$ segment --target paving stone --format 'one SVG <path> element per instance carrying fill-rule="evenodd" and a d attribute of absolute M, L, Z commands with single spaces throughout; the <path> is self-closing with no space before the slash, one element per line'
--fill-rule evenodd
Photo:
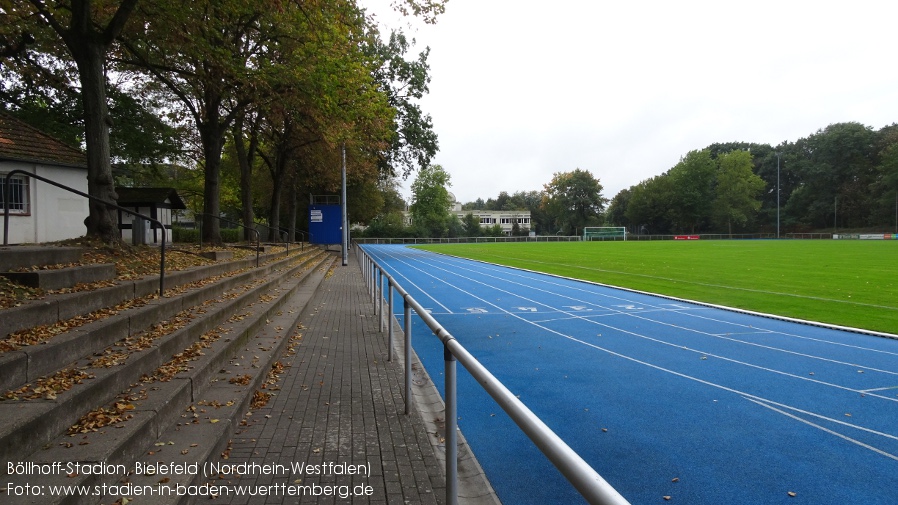
<path fill-rule="evenodd" d="M 230 463 L 244 462 L 318 465 L 319 474 L 266 476 L 256 475 L 225 479 L 219 484 L 257 486 L 283 482 L 287 485 L 316 487 L 337 486 L 337 493 L 289 497 L 271 497 L 258 503 L 356 503 L 363 504 L 414 503 L 445 503 L 445 480 L 431 444 L 417 442 L 427 439 L 425 425 L 417 411 L 404 415 L 402 366 L 399 361 L 388 362 L 387 336 L 380 332 L 371 302 L 356 264 L 351 261 L 349 266 L 336 268 L 334 274 L 323 282 L 314 301 L 301 320 L 304 327 L 295 355 L 280 360 L 289 367 L 279 383 L 280 389 L 264 408 L 254 411 L 232 436 Z M 219 497 L 208 503 L 219 505 L 255 503 L 243 497 Z M 360 491 L 367 485 L 370 496 L 341 497 L 340 492 Z M 370 475 L 351 475 L 350 469 L 370 469 Z"/>

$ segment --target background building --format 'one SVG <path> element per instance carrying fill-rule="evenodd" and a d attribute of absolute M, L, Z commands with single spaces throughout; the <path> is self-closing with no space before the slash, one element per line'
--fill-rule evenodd
<path fill-rule="evenodd" d="M 83 236 L 86 232 L 84 221 L 89 214 L 88 199 L 27 176 L 16 174 L 10 178 L 10 207 L 8 239 L 10 244 L 51 242 Z M 87 194 L 87 162 L 85 154 L 11 116 L 0 113 L 0 219 L 3 213 L 3 182 L 7 174 L 14 170 L 22 170 L 51 180 Z"/>
<path fill-rule="evenodd" d="M 471 214 L 479 218 L 481 227 L 486 228 L 492 227 L 497 224 L 501 227 L 502 231 L 506 236 L 511 235 L 515 224 L 517 224 L 522 233 L 531 229 L 531 214 L 529 210 L 500 211 L 490 210 L 472 210 L 466 211 L 462 210 L 462 204 L 456 200 L 455 195 L 450 192 L 449 196 L 452 203 L 449 210 L 450 214 L 457 216 L 459 220 L 463 220 L 466 215 Z M 403 213 L 405 226 L 410 226 L 412 223 L 412 218 L 410 213 L 407 208 Z"/>

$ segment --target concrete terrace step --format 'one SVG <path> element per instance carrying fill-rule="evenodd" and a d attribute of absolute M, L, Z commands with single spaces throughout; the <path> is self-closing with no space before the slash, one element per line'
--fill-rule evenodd
<path fill-rule="evenodd" d="M 77 284 L 116 279 L 115 264 L 93 264 L 53 269 L 46 269 L 23 272 L 0 272 L 0 276 L 4 276 L 12 281 L 25 286 L 50 290 L 73 287 Z"/>
<path fill-rule="evenodd" d="M 300 316 L 326 273 L 321 267 L 311 274 L 306 282 L 294 284 L 282 298 L 283 304 L 268 310 L 252 323 L 243 322 L 231 328 L 229 341 L 221 338 L 203 359 L 207 363 L 180 374 L 169 382 L 137 385 L 147 391 L 146 399 L 135 403 L 133 417 L 116 427 L 73 437 L 60 437 L 46 449 L 34 454 L 28 461 L 41 464 L 73 460 L 73 451 L 77 451 L 77 461 L 88 464 L 102 464 L 115 469 L 108 475 L 53 475 L 42 481 L 46 484 L 94 486 L 122 485 L 122 479 L 135 485 L 157 485 L 161 480 L 189 484 L 189 475 L 168 475 L 161 472 L 127 476 L 135 467 L 135 463 L 169 465 L 184 462 L 204 461 L 227 450 L 230 432 L 249 409 L 255 393 L 267 379 L 273 363 L 290 341 Z M 99 497 L 32 497 L 12 497 L 11 504 L 35 504 L 60 503 L 84 505 L 98 503 Z M 154 504 L 190 502 L 190 497 L 156 496 L 139 501 Z M 14 476 L 10 482 L 27 483 L 34 478 Z M 107 503 L 114 498 L 107 497 L 99 503 Z"/>
<path fill-rule="evenodd" d="M 24 267 L 72 263 L 79 262 L 85 249 L 78 247 L 29 246 L 0 246 L 0 271 L 9 271 Z"/>
<path fill-rule="evenodd" d="M 325 253 L 297 264 L 270 271 L 264 282 L 250 283 L 248 289 L 229 278 L 222 283 L 230 286 L 232 292 L 220 291 L 216 303 L 209 303 L 209 292 L 192 293 L 167 303 L 170 312 L 193 307 L 192 314 L 181 314 L 182 326 L 173 332 L 160 337 L 141 350 L 130 354 L 123 366 L 100 368 L 91 367 L 90 363 L 97 359 L 96 351 L 112 346 L 119 353 L 137 344 L 122 339 L 130 334 L 120 327 L 131 323 L 132 319 L 129 315 L 97 322 L 97 327 L 88 332 L 76 332 L 74 346 L 68 338 L 57 344 L 49 344 L 51 350 L 45 354 L 37 353 L 37 360 L 24 353 L 4 353 L 3 369 L 15 370 L 22 368 L 22 354 L 28 358 L 25 367 L 36 361 L 50 369 L 49 361 L 63 364 L 50 370 L 47 375 L 63 367 L 74 372 L 88 367 L 93 378 L 75 386 L 54 398 L 23 401 L 0 401 L 0 418 L 9 419 L 8 423 L 0 427 L 0 461 L 11 461 L 36 449 L 58 433 L 75 423 L 88 409 L 106 402 L 146 373 L 150 373 L 173 354 L 179 352 L 206 332 L 230 318 L 248 299 L 253 301 L 278 285 L 284 277 L 310 266 L 310 262 L 327 258 Z M 154 323 L 166 324 L 166 320 L 152 317 L 156 314 L 151 307 L 148 314 L 137 314 L 134 320 L 143 320 L 145 330 Z M 91 342 L 92 338 L 102 338 L 110 343 Z M 140 336 L 136 328 L 130 335 Z M 14 355 L 15 361 L 8 358 L 8 354 Z M 181 308 L 179 300 L 187 304 Z"/>
<path fill-rule="evenodd" d="M 274 319 L 278 321 L 278 330 L 292 330 L 294 322 L 283 321 L 284 311 L 278 309 L 294 294 L 303 289 L 307 300 L 324 275 L 334 256 L 322 255 L 312 269 L 306 262 L 272 274 L 266 282 L 235 297 L 225 296 L 215 304 L 203 308 L 205 314 L 188 325 L 154 343 L 153 347 L 134 353 L 124 366 L 91 370 L 96 377 L 59 395 L 57 399 L 0 403 L 0 416 L 7 420 L 7 425 L 0 428 L 0 461 L 42 461 L 49 457 L 64 457 L 64 461 L 92 461 L 90 454 L 100 454 L 98 461 L 110 462 L 142 452 L 145 440 L 155 439 L 165 426 L 182 414 L 184 408 L 197 398 L 197 393 L 207 387 L 211 377 L 222 368 L 238 349 Z M 95 406 L 107 404 L 128 388 L 138 388 L 141 392 L 128 394 L 121 401 L 133 402 L 127 412 L 134 417 L 116 427 L 111 426 L 73 438 L 64 436 L 54 442 L 55 437 L 65 432 Z M 150 375 L 161 365 L 210 333 L 223 334 L 194 357 L 200 358 L 184 368 L 170 381 L 140 385 L 141 376 Z M 83 455 L 80 450 L 57 455 L 54 451 L 92 445 L 94 439 L 97 445 L 86 449 Z M 252 359 L 251 363 L 266 373 L 270 363 Z M 299 310 L 291 309 L 288 315 L 296 320 Z M 230 329 L 215 328 L 230 322 Z M 243 385 L 251 386 L 254 382 L 249 378 Z M 34 502 L 47 503 L 48 496 Z M 230 405 L 244 404 L 245 399 Z M 68 479 L 69 484 L 78 483 Z"/>
<path fill-rule="evenodd" d="M 69 364 L 75 359 L 101 350 L 124 338 L 134 336 L 146 330 L 148 326 L 171 317 L 183 310 L 221 295 L 224 291 L 260 278 L 278 268 L 284 263 L 300 257 L 313 257 L 324 253 L 319 250 L 312 250 L 309 256 L 303 255 L 281 258 L 258 268 L 251 268 L 214 283 L 208 283 L 162 299 L 155 298 L 143 305 L 121 311 L 108 317 L 88 323 L 57 335 L 38 345 L 23 346 L 18 350 L 0 354 L 0 367 L 4 372 L 0 377 L 0 392 L 14 388 L 60 369 Z M 79 295 L 79 300 L 91 296 L 86 292 Z"/>
<path fill-rule="evenodd" d="M 158 276 L 150 276 L 139 280 L 119 282 L 114 286 L 100 288 L 88 291 L 53 295 L 0 311 L 0 339 L 12 333 L 25 329 L 66 320 L 76 316 L 87 314 L 128 300 L 145 296 L 158 292 L 159 286 Z M 199 280 L 255 266 L 255 258 L 247 258 L 241 260 L 219 263 L 177 271 L 166 272 L 165 284 L 167 291 Z M 269 262 L 278 257 L 285 256 L 283 252 L 263 256 L 261 259 Z"/>

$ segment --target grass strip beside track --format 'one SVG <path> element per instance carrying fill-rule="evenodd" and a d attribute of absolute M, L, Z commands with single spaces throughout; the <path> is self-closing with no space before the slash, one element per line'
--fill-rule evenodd
<path fill-rule="evenodd" d="M 431 251 L 569 277 L 743 309 L 814 321 L 898 334 L 898 243 L 891 241 L 720 241 L 518 243 L 482 243 L 417 246 Z"/>

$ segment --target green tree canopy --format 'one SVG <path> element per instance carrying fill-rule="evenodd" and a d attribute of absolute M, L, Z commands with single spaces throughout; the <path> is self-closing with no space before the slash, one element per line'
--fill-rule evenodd
<path fill-rule="evenodd" d="M 469 212 L 463 217 L 462 222 L 463 227 L 465 236 L 472 237 L 482 236 L 482 230 L 479 218 L 472 213 Z"/>
<path fill-rule="evenodd" d="M 584 226 L 599 224 L 601 215 L 607 201 L 602 195 L 602 185 L 590 172 L 578 168 L 571 172 L 558 172 L 553 175 L 553 180 L 544 186 L 545 192 L 542 207 L 552 219 L 558 230 L 566 234 L 577 234 Z"/>
<path fill-rule="evenodd" d="M 699 151 L 690 151 L 667 173 L 675 190 L 670 196 L 670 217 L 677 230 L 685 232 L 694 233 L 699 230 L 707 222 L 710 212 L 713 195 L 717 165 L 712 158 L 710 150 L 706 149 Z"/>
<path fill-rule="evenodd" d="M 627 200 L 618 199 L 614 202 L 619 205 L 627 205 L 624 214 L 636 233 L 665 234 L 671 232 L 670 209 L 673 190 L 671 179 L 666 173 L 653 178 L 645 180 L 629 188 L 630 196 Z"/>
<path fill-rule="evenodd" d="M 736 150 L 717 156 L 718 167 L 716 178 L 715 198 L 712 205 L 712 220 L 720 228 L 726 227 L 729 233 L 732 234 L 734 224 L 738 226 L 745 225 L 761 207 L 761 202 L 758 198 L 765 186 L 764 181 L 753 172 L 752 154 L 745 150 Z"/>
<path fill-rule="evenodd" d="M 419 172 L 411 187 L 413 201 L 410 210 L 414 225 L 431 237 L 445 237 L 448 231 L 449 208 L 452 203 L 447 188 L 451 186 L 449 174 L 439 165 L 431 165 L 419 171 Z"/>

